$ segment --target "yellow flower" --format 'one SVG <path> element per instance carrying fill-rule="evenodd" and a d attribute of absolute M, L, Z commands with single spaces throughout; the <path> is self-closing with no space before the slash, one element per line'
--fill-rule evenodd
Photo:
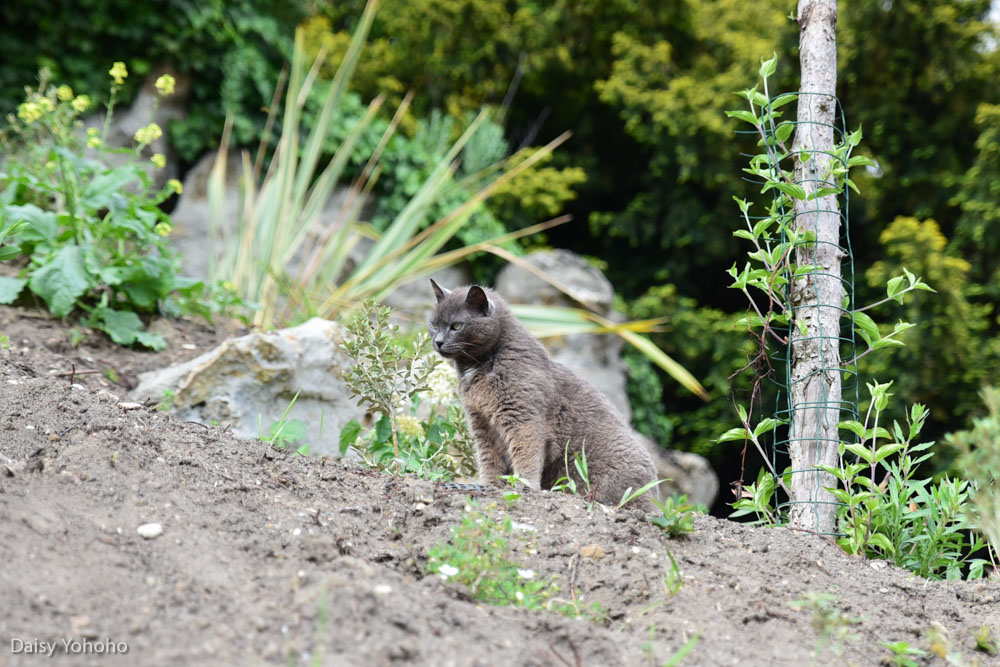
<path fill-rule="evenodd" d="M 174 77 L 168 74 L 159 76 L 155 83 L 155 86 L 162 96 L 167 96 L 173 94 L 175 87 L 175 81 Z"/>
<path fill-rule="evenodd" d="M 24 102 L 18 106 L 18 117 L 27 124 L 30 124 L 39 119 L 44 115 L 44 112 L 38 104 L 34 102 Z"/>
<path fill-rule="evenodd" d="M 46 97 L 38 97 L 38 104 L 44 112 L 49 112 L 53 111 L 55 107 L 52 101 Z"/>
<path fill-rule="evenodd" d="M 138 129 L 134 135 L 135 140 L 141 144 L 149 144 L 162 137 L 162 129 L 155 123 L 151 123 L 146 126 Z"/>
<path fill-rule="evenodd" d="M 164 168 L 166 164 L 166 160 L 165 156 L 161 153 L 156 153 L 150 158 L 150 162 L 159 168 Z"/>
<path fill-rule="evenodd" d="M 423 428 L 421 423 L 415 416 L 403 414 L 396 417 L 396 425 L 400 433 L 415 438 L 422 438 L 424 434 Z"/>
<path fill-rule="evenodd" d="M 60 101 L 65 102 L 70 101 L 74 96 L 72 89 L 67 85 L 60 85 L 57 89 L 56 93 L 57 97 Z"/>
<path fill-rule="evenodd" d="M 88 127 L 86 133 L 87 137 L 90 138 L 98 136 L 100 131 L 95 127 Z"/>
<path fill-rule="evenodd" d="M 78 113 L 82 113 L 88 109 L 90 105 L 90 101 L 88 95 L 80 95 L 72 100 L 71 105 L 74 110 Z"/>
<path fill-rule="evenodd" d="M 168 236 L 172 230 L 172 227 L 169 223 L 161 222 L 154 226 L 154 232 L 162 237 Z"/>
<path fill-rule="evenodd" d="M 183 193 L 183 187 L 180 181 L 176 179 L 169 179 L 166 186 L 172 189 L 179 195 Z"/>
<path fill-rule="evenodd" d="M 90 137 L 87 141 L 87 147 L 92 149 L 96 149 L 102 145 L 101 139 L 96 136 L 94 137 Z"/>
<path fill-rule="evenodd" d="M 109 75 L 113 78 L 114 84 L 119 86 L 123 84 L 128 75 L 128 72 L 125 63 L 117 60 L 109 71 Z"/>

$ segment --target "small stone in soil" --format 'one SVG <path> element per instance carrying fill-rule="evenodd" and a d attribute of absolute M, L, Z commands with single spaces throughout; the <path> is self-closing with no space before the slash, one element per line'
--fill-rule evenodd
<path fill-rule="evenodd" d="M 163 532 L 163 528 L 161 524 L 157 523 L 148 523 L 150 524 L 145 524 L 138 527 L 137 532 L 139 535 L 146 539 L 153 539 L 160 536 Z"/>

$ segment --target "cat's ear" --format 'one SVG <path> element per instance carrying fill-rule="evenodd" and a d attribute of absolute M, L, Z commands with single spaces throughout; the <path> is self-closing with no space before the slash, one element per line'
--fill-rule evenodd
<path fill-rule="evenodd" d="M 473 285 L 469 289 L 466 299 L 466 305 L 471 311 L 485 316 L 488 315 L 491 309 L 491 304 L 484 290 L 480 286 Z"/>
<path fill-rule="evenodd" d="M 433 290 L 436 297 L 437 303 L 440 303 L 444 298 L 450 294 L 450 290 L 445 289 L 441 287 L 432 279 L 429 279 Z"/>

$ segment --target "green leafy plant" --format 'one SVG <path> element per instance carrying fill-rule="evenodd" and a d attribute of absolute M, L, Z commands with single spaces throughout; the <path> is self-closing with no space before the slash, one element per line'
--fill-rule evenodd
<path fill-rule="evenodd" d="M 519 606 L 536 610 L 549 610 L 571 617 L 584 616 L 594 620 L 602 620 L 605 614 L 597 603 L 585 606 L 574 590 L 569 601 L 555 596 L 560 591 L 555 579 L 543 580 L 533 570 L 521 567 L 511 559 L 511 540 L 516 537 L 511 519 L 506 516 L 498 521 L 493 520 L 470 502 L 463 513 L 458 525 L 453 527 L 449 541 L 439 543 L 428 550 L 427 571 L 465 587 L 472 599 L 495 605 Z"/>
<path fill-rule="evenodd" d="M 914 659 L 926 655 L 926 652 L 921 649 L 911 646 L 907 641 L 899 641 L 897 642 L 881 642 L 880 645 L 890 650 L 891 654 L 885 661 L 899 667 L 918 667 L 918 662 Z"/>
<path fill-rule="evenodd" d="M 428 336 L 424 331 L 408 338 L 402 336 L 398 326 L 389 322 L 391 310 L 368 301 L 347 325 L 349 336 L 341 345 L 354 362 L 344 378 L 361 405 L 368 407 L 377 418 L 372 428 L 366 431 L 355 419 L 347 423 L 341 431 L 340 446 L 342 453 L 355 444 L 370 465 L 399 474 L 410 473 L 437 480 L 449 480 L 458 475 L 470 477 L 475 475 L 476 465 L 473 440 L 457 397 L 455 371 L 430 352 Z"/>
<path fill-rule="evenodd" d="M 915 444 L 914 440 L 920 433 L 928 414 L 924 406 L 916 404 L 911 407 L 907 420 L 908 429 L 906 435 L 898 422 L 893 422 L 891 431 L 879 425 L 879 417 L 888 404 L 890 383 L 875 382 L 868 385 L 871 399 L 864 423 L 853 421 L 842 422 L 839 426 L 857 436 L 858 443 L 839 444 L 840 466 L 819 466 L 840 481 L 841 488 L 828 490 L 843 504 L 838 513 L 842 536 L 837 542 L 849 553 L 885 559 L 927 578 L 962 578 L 964 569 L 969 579 L 982 577 L 987 560 L 971 557 L 986 545 L 974 530 L 975 523 L 971 510 L 969 481 L 944 478 L 935 483 L 930 479 L 915 479 L 916 468 L 932 456 L 928 450 L 934 442 Z"/>
<path fill-rule="evenodd" d="M 589 470 L 586 457 L 586 446 L 582 444 L 580 452 L 574 452 L 572 471 L 569 465 L 569 442 L 564 448 L 564 463 L 565 475 L 557 479 L 550 490 L 560 492 L 566 492 L 572 495 L 580 495 L 578 491 L 583 491 L 583 496 L 589 504 L 595 501 L 589 478 Z M 578 490 L 577 479 L 582 484 L 583 488 Z M 572 475 L 575 469 L 576 476 Z"/>
<path fill-rule="evenodd" d="M 154 155 L 152 161 L 140 160 L 140 152 L 163 132 L 153 122 L 137 131 L 132 149 L 114 152 L 104 144 L 117 92 L 128 73 L 121 62 L 110 70 L 113 80 L 103 131 L 92 127 L 83 138 L 79 116 L 91 105 L 87 95 L 76 95 L 66 86 L 53 86 L 43 70 L 37 89 L 28 88 L 27 99 L 18 107 L 18 117 L 2 135 L 3 146 L 10 151 L 0 175 L 0 229 L 11 245 L 0 247 L 1 256 L 10 260 L 16 253 L 26 265 L 15 277 L 0 277 L 0 303 L 11 303 L 26 289 L 43 300 L 55 317 L 65 318 L 77 310 L 83 312 L 82 324 L 106 332 L 114 342 L 125 345 L 137 344 L 157 349 L 166 346 L 161 334 L 146 331 L 139 314 L 163 310 L 169 312 L 196 312 L 210 316 L 205 284 L 178 276 L 178 261 L 168 244 L 171 222 L 158 206 L 181 189 L 180 182 L 172 181 L 161 191 L 152 190 L 149 170 L 162 165 L 162 156 Z M 160 95 L 168 94 L 174 83 L 161 78 Z M 116 167 L 109 158 L 115 152 L 128 158 Z"/>
<path fill-rule="evenodd" d="M 695 505 L 688 502 L 686 495 L 668 497 L 662 501 L 651 499 L 653 503 L 660 512 L 649 521 L 663 530 L 668 537 L 676 537 L 694 532 L 694 517 L 697 512 Z"/>
<path fill-rule="evenodd" d="M 306 423 L 299 419 L 288 419 L 288 415 L 298 398 L 300 392 L 296 392 L 280 418 L 271 424 L 265 434 L 262 428 L 261 417 L 258 413 L 258 439 L 279 450 L 290 450 L 291 446 L 304 440 L 307 434 L 308 428 Z M 309 452 L 309 444 L 302 444 L 292 453 L 296 455 L 307 456 Z"/>
<path fill-rule="evenodd" d="M 993 637 L 991 629 L 987 626 L 983 626 L 973 633 L 976 643 L 977 650 L 993 656 L 1000 654 L 1000 645 L 998 645 L 997 639 Z"/>

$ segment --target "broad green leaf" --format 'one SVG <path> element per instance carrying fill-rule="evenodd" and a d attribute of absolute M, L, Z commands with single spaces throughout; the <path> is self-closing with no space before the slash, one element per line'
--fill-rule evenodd
<path fill-rule="evenodd" d="M 136 342 L 148 348 L 155 350 L 161 350 L 166 348 L 166 342 L 162 335 L 162 334 L 155 332 L 141 331 L 136 334 Z"/>
<path fill-rule="evenodd" d="M 748 230 L 743 229 L 739 229 L 733 232 L 733 236 L 750 240 L 754 240 L 754 234 Z"/>
<path fill-rule="evenodd" d="M 22 206 L 10 205 L 3 208 L 2 213 L 2 220 L 15 223 L 20 222 L 24 223 L 15 231 L 18 237 L 27 241 L 41 241 L 54 242 L 58 233 L 58 219 L 55 213 L 43 210 L 33 204 L 27 204 Z"/>
<path fill-rule="evenodd" d="M 758 437 L 763 434 L 771 431 L 778 425 L 779 421 L 773 418 L 765 418 L 758 423 L 754 429 L 754 436 Z"/>
<path fill-rule="evenodd" d="M 883 445 L 876 450 L 874 461 L 876 463 L 880 462 L 887 457 L 903 449 L 905 445 L 900 443 L 893 443 L 891 444 Z"/>
<path fill-rule="evenodd" d="M 864 427 L 860 422 L 852 420 L 838 422 L 838 429 L 846 429 L 852 432 L 860 439 L 864 439 L 865 433 Z"/>
<path fill-rule="evenodd" d="M 904 278 L 903 276 L 898 276 L 889 280 L 887 284 L 887 296 L 890 298 L 895 299 L 904 288 L 903 286 Z M 902 296 L 896 300 L 902 303 Z"/>
<path fill-rule="evenodd" d="M 869 546 L 873 546 L 882 549 L 882 551 L 889 554 L 895 554 L 895 549 L 889 540 L 888 537 L 880 533 L 875 533 L 869 537 Z"/>
<path fill-rule="evenodd" d="M 848 161 L 848 166 L 850 167 L 859 166 L 874 167 L 875 163 L 870 158 L 863 156 L 852 156 Z"/>
<path fill-rule="evenodd" d="M 356 440 L 361 431 L 361 424 L 356 420 L 352 419 L 342 427 L 339 438 L 339 451 L 341 455 L 346 454 L 347 450 Z"/>
<path fill-rule="evenodd" d="M 138 178 L 136 167 L 128 165 L 112 169 L 105 173 L 97 176 L 87 184 L 80 196 L 80 203 L 86 208 L 93 210 L 109 207 L 112 196 L 117 194 L 132 182 Z"/>
<path fill-rule="evenodd" d="M 66 245 L 48 257 L 44 265 L 31 276 L 29 283 L 30 290 L 43 299 L 49 307 L 50 312 L 57 317 L 66 317 L 73 308 L 78 298 L 85 294 L 93 285 L 92 278 L 85 268 L 82 248 L 76 245 Z"/>
<path fill-rule="evenodd" d="M 757 117 L 749 111 L 745 110 L 731 110 L 725 112 L 728 117 L 735 118 L 742 120 L 756 126 L 759 122 Z"/>
<path fill-rule="evenodd" d="M 845 449 L 850 452 L 861 458 L 870 464 L 873 462 L 872 454 L 871 450 L 864 445 L 855 443 L 856 444 L 846 444 Z"/>
<path fill-rule="evenodd" d="M 100 328 L 106 332 L 114 342 L 123 345 L 130 345 L 136 342 L 137 336 L 144 328 L 142 322 L 136 313 L 129 311 L 120 311 L 106 307 L 100 307 L 95 309 L 88 319 L 92 326 Z"/>
<path fill-rule="evenodd" d="M 7 261 L 18 257 L 21 253 L 20 249 L 17 246 L 0 246 L 0 261 Z"/>
<path fill-rule="evenodd" d="M 803 187 L 795 183 L 781 182 L 775 182 L 773 186 L 780 191 L 796 199 L 802 200 L 806 198 L 806 193 Z"/>
<path fill-rule="evenodd" d="M 11 304 L 17 299 L 27 282 L 27 280 L 18 278 L 4 276 L 0 276 L 0 304 Z"/>
<path fill-rule="evenodd" d="M 784 93 L 773 98 L 770 103 L 770 107 L 772 110 L 798 100 L 798 96 L 796 94 Z"/>
<path fill-rule="evenodd" d="M 823 464 L 816 464 L 815 467 L 831 475 L 840 480 L 844 481 L 844 473 L 842 469 L 836 466 L 827 465 Z"/>
<path fill-rule="evenodd" d="M 775 128 L 774 135 L 777 140 L 785 143 L 795 128 L 795 124 L 789 121 L 787 121 L 780 124 Z"/>
<path fill-rule="evenodd" d="M 765 79 L 771 76 L 775 73 L 776 69 L 777 56 L 775 52 L 771 58 L 765 61 L 762 57 L 761 60 L 761 64 L 759 70 L 760 77 Z"/>
<path fill-rule="evenodd" d="M 732 428 L 728 430 L 718 438 L 713 441 L 717 443 L 736 440 L 746 440 L 748 435 L 747 429 L 741 428 Z"/>
<path fill-rule="evenodd" d="M 870 347 L 881 338 L 876 324 L 868 315 L 857 310 L 854 314 L 854 320 L 856 328 Z"/>

